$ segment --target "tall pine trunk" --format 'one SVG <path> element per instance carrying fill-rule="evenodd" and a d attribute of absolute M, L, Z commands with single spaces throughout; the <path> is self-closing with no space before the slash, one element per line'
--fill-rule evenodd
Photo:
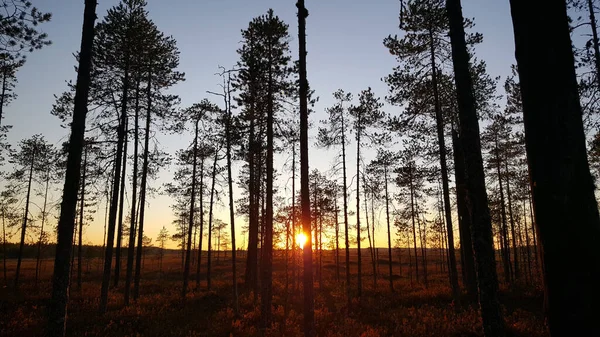
<path fill-rule="evenodd" d="M 460 291 L 458 283 L 458 278 L 456 264 L 456 259 L 454 249 L 454 236 L 452 224 L 451 204 L 450 203 L 448 173 L 446 158 L 446 151 L 444 129 L 444 125 L 438 88 L 438 76 L 436 64 L 436 58 L 433 33 L 432 28 L 430 28 L 429 35 L 430 40 L 431 68 L 432 73 L 431 77 L 435 106 L 435 112 L 438 141 L 443 194 L 445 217 L 447 232 L 448 245 L 449 269 L 450 282 L 452 290 L 453 299 L 458 302 Z"/>
<path fill-rule="evenodd" d="M 312 337 L 316 336 L 314 315 L 312 248 L 311 238 L 309 185 L 308 138 L 308 109 L 307 105 L 308 91 L 308 85 L 306 67 L 306 43 L 305 24 L 308 13 L 304 5 L 304 0 L 298 0 L 296 5 L 298 9 L 299 37 L 299 83 L 300 105 L 300 149 L 301 183 L 301 199 L 303 231 L 307 238 L 303 251 L 304 274 L 303 276 L 304 298 L 304 333 L 305 337 Z"/>
<path fill-rule="evenodd" d="M 505 335 L 503 318 L 498 298 L 498 284 L 494 251 L 491 220 L 486 190 L 478 120 L 475 108 L 475 101 L 473 93 L 473 85 L 469 69 L 469 57 L 465 41 L 464 22 L 460 0 L 447 0 L 446 4 L 450 27 L 450 33 L 455 79 L 457 89 L 461 146 L 463 151 L 468 195 L 468 206 L 471 217 L 471 233 L 476 265 L 480 307 L 485 337 Z"/>
<path fill-rule="evenodd" d="M 121 263 L 123 224 L 123 218 L 125 201 L 126 173 L 127 161 L 128 129 L 128 118 L 126 118 L 125 121 L 124 141 L 123 148 L 123 158 L 125 158 L 122 163 L 121 182 L 119 198 L 118 225 L 117 223 L 117 237 L 115 257 L 115 265 L 114 286 L 117 287 L 120 279 Z"/>
<path fill-rule="evenodd" d="M 129 55 L 125 56 L 126 61 L 122 92 L 123 92 L 119 125 L 117 133 L 118 137 L 116 149 L 115 168 L 114 172 L 111 202 L 109 213 L 109 220 L 107 232 L 107 238 L 106 242 L 102 284 L 101 288 L 100 311 L 103 314 L 106 310 L 108 299 L 108 290 L 110 279 L 114 238 L 120 182 L 121 162 L 127 159 L 123 157 L 123 150 L 125 135 L 125 126 L 127 118 L 127 114 L 128 92 L 130 88 L 129 77 L 130 64 Z"/>
<path fill-rule="evenodd" d="M 191 244 L 192 229 L 194 226 L 195 201 L 196 187 L 197 163 L 197 143 L 199 128 L 199 120 L 196 120 L 194 126 L 193 154 L 192 159 L 192 168 L 191 191 L 189 214 L 188 223 L 188 242 L 186 254 L 186 258 L 184 270 L 183 281 L 182 293 L 181 294 L 183 300 L 186 296 L 189 278 L 190 266 Z M 198 271 L 200 264 L 200 256 L 198 262 Z"/>
<path fill-rule="evenodd" d="M 460 138 L 457 131 L 453 129 L 452 134 L 454 155 L 456 188 L 460 239 L 463 284 L 467 291 L 467 293 L 472 300 L 475 300 L 477 293 L 477 284 L 474 258 L 471 235 L 471 217 L 469 213 L 468 205 L 466 181 L 466 175 L 463 150 Z"/>
<path fill-rule="evenodd" d="M 211 256 L 212 252 L 212 231 L 213 219 L 214 199 L 216 184 L 217 165 L 219 148 L 215 148 L 214 151 L 215 151 L 214 155 L 212 173 L 212 177 L 210 194 L 209 215 L 208 233 L 207 262 L 207 276 L 206 274 L 207 282 L 207 289 L 210 290 L 211 288 L 211 271 L 212 260 Z"/>
<path fill-rule="evenodd" d="M 53 337 L 64 337 L 66 330 L 70 262 L 70 258 L 78 189 L 79 185 L 81 158 L 84 144 L 85 122 L 87 111 L 87 104 L 90 82 L 91 55 L 94 36 L 94 29 L 96 0 L 86 0 L 85 4 L 82 37 L 79 59 L 79 63 L 74 104 L 73 120 L 71 124 L 71 133 L 69 139 L 69 149 L 67 157 L 67 164 L 61 209 L 58 225 L 57 242 L 54 269 L 52 295 L 48 312 L 48 326 L 47 335 Z"/>
<path fill-rule="evenodd" d="M 143 235 L 145 215 L 147 180 L 149 161 L 149 144 L 151 121 L 152 99 L 151 85 L 152 83 L 152 74 L 149 68 L 147 89 L 146 96 L 147 94 L 146 120 L 145 129 L 144 148 L 142 168 L 142 173 L 140 191 L 139 221 L 138 228 L 138 238 L 136 256 L 136 266 L 134 278 L 134 288 L 133 295 L 135 302 L 139 297 L 140 279 L 141 275 L 143 250 Z M 191 238 L 188 237 L 188 241 L 191 242 Z M 193 228 L 192 224 L 189 229 Z"/>
<path fill-rule="evenodd" d="M 231 234 L 232 268 L 233 296 L 234 294 L 234 311 L 236 315 L 239 314 L 238 287 L 237 280 L 237 258 L 235 230 L 235 216 L 233 191 L 232 162 L 232 120 L 233 118 L 231 108 L 231 92 L 230 88 L 231 78 L 231 73 L 228 73 L 226 107 L 227 113 L 226 136 L 226 150 L 227 172 L 229 203 L 230 227 Z M 287 257 L 287 251 L 286 253 L 286 259 Z M 286 267 L 287 265 L 287 259 L 286 261 Z"/>
<path fill-rule="evenodd" d="M 516 53 L 523 103 L 525 140 L 530 176 L 536 227 L 540 245 L 547 320 L 551 336 L 600 335 L 600 326 L 597 321 L 596 308 L 600 300 L 600 268 L 574 268 L 573 260 L 583 266 L 595 266 L 600 260 L 600 251 L 596 248 L 600 238 L 600 220 L 594 192 L 594 185 L 588 164 L 581 106 L 578 97 L 578 90 L 567 11 L 565 1 L 534 1 L 526 3 L 510 0 L 515 39 Z M 538 15 L 541 5 L 544 9 L 544 15 Z"/>
<path fill-rule="evenodd" d="M 135 96 L 134 119 L 133 162 L 132 179 L 131 209 L 130 216 L 129 236 L 127 260 L 124 296 L 124 301 L 126 306 L 130 304 L 131 282 L 134 265 L 135 244 L 137 216 L 137 193 L 138 181 L 139 133 L 139 113 L 140 108 L 139 103 L 140 81 L 139 74 L 136 81 Z"/>

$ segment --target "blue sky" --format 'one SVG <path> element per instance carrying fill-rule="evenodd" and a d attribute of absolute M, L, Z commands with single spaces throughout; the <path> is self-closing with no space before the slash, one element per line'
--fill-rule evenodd
<path fill-rule="evenodd" d="M 331 0 L 305 0 L 310 14 L 307 20 L 307 55 L 308 78 L 320 99 L 311 118 L 316 121 L 325 117 L 323 110 L 332 104 L 331 93 L 340 88 L 355 94 L 369 86 L 381 97 L 387 95 L 387 88 L 380 79 L 390 73 L 396 62 L 382 44 L 383 38 L 390 34 L 401 34 L 398 28 L 399 0 L 357 0 L 353 1 Z M 162 31 L 175 37 L 181 53 L 180 70 L 186 73 L 186 81 L 173 88 L 173 92 L 180 95 L 184 107 L 207 97 L 220 104 L 220 99 L 206 94 L 206 90 L 219 91 L 219 78 L 214 75 L 219 65 L 231 68 L 237 61 L 236 49 L 240 46 L 240 30 L 245 28 L 252 18 L 265 13 L 270 7 L 283 20 L 290 25 L 292 55 L 297 58 L 297 24 L 295 0 L 282 0 L 147 0 L 150 16 Z M 57 144 L 66 137 L 66 130 L 60 128 L 58 120 L 49 114 L 55 95 L 65 90 L 65 81 L 75 78 L 73 53 L 79 50 L 84 0 L 63 0 L 33 1 L 39 9 L 53 13 L 52 22 L 42 25 L 41 29 L 49 34 L 53 44 L 29 56 L 26 64 L 18 73 L 17 100 L 5 110 L 5 123 L 13 126 L 8 138 L 14 144 L 37 133 L 43 133 L 50 142 Z M 505 78 L 514 59 L 514 46 L 508 1 L 488 0 L 463 0 L 464 16 L 475 18 L 475 29 L 484 35 L 484 41 L 477 49 L 477 57 L 486 61 L 490 75 Z M 150 201 L 148 231 L 149 237 L 155 237 L 162 225 L 170 226 L 171 214 L 168 197 L 160 197 Z M 159 142 L 171 152 L 188 145 L 188 135 L 160 136 Z M 103 214 L 99 220 L 85 231 L 89 242 L 101 243 Z M 325 170 L 331 163 L 330 156 L 323 156 L 324 151 L 313 151 L 310 165 Z M 98 16 L 100 21 L 108 8 L 119 2 L 114 0 L 98 0 Z M 169 180 L 170 172 L 163 172 L 161 181 Z M 393 113 L 396 108 L 387 106 L 387 110 Z"/>

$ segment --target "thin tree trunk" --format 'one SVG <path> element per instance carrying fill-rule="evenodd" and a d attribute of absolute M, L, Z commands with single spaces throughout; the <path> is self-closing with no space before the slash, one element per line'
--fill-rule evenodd
<path fill-rule="evenodd" d="M 389 202 L 388 181 L 388 177 L 387 166 L 385 166 L 384 169 L 385 192 L 386 212 L 387 235 L 388 241 L 388 258 L 389 272 L 389 276 L 390 292 L 394 292 L 393 280 L 392 255 L 392 249 L 391 232 L 390 221 Z"/>
<path fill-rule="evenodd" d="M 84 158 L 82 170 L 82 174 L 80 204 L 79 222 L 78 245 L 78 266 L 77 285 L 78 289 L 81 289 L 82 267 L 82 236 L 84 215 L 85 203 L 86 172 L 87 168 L 87 157 L 88 147 L 84 143 Z"/>
<path fill-rule="evenodd" d="M 363 174 L 363 179 L 365 199 L 365 214 L 367 231 L 369 246 L 369 254 L 371 258 L 371 262 L 373 273 L 373 289 L 377 288 L 376 287 L 376 269 L 375 262 L 374 245 L 372 241 L 374 241 L 374 236 L 371 240 L 371 231 L 369 221 L 368 206 L 368 202 L 367 185 L 365 176 Z"/>
<path fill-rule="evenodd" d="M 132 179 L 131 209 L 130 218 L 129 238 L 127 260 L 124 296 L 124 300 L 126 307 L 130 302 L 131 282 L 134 265 L 135 240 L 136 234 L 136 223 L 137 215 L 136 211 L 137 205 L 138 170 L 139 128 L 139 102 L 140 80 L 138 76 L 136 83 L 135 95 L 134 136 L 133 166 Z"/>
<path fill-rule="evenodd" d="M 54 267 L 52 295 L 48 312 L 48 336 L 53 337 L 61 337 L 65 335 L 68 295 L 71 243 L 73 233 L 75 213 L 79 183 L 81 160 L 87 110 L 87 103 L 90 81 L 91 55 L 94 33 L 94 28 L 96 0 L 85 0 L 84 19 L 75 97 L 73 119 L 71 126 L 71 132 L 69 140 L 69 148 L 60 217 L 58 223 L 57 246 Z"/>
<path fill-rule="evenodd" d="M 143 235 L 145 215 L 147 180 L 149 161 L 149 143 L 151 122 L 152 96 L 151 94 L 152 74 L 149 68 L 147 90 L 147 99 L 145 132 L 141 182 L 140 191 L 139 221 L 138 230 L 138 238 L 136 256 L 136 266 L 134 278 L 134 288 L 133 297 L 135 302 L 139 297 L 139 292 L 142 263 L 142 257 L 144 249 L 143 244 Z M 188 251 L 191 240 L 188 236 Z M 190 225 L 190 233 L 193 227 L 193 221 Z M 189 275 L 189 267 L 188 269 L 188 277 Z"/>
<path fill-rule="evenodd" d="M 600 221 L 597 203 L 594 194 L 595 189 L 587 158 L 586 144 L 573 55 L 568 16 L 565 1 L 537 1 L 526 3 L 510 0 L 513 22 L 517 61 L 522 93 L 526 151 L 530 175 L 536 226 L 541 247 L 542 270 L 545 292 L 545 306 L 550 336 L 584 335 L 589 336 L 600 335 L 600 326 L 597 321 L 596 309 L 600 299 L 600 268 L 574 268 L 573 260 L 584 266 L 596 266 L 600 258 L 597 244 L 600 239 Z M 541 5 L 544 9 L 544 15 L 536 15 Z"/>
<path fill-rule="evenodd" d="M 128 136 L 128 118 L 125 118 L 125 128 L 123 150 L 123 157 L 124 159 L 122 164 L 121 181 L 119 200 L 119 205 L 117 231 L 117 238 L 115 256 L 115 265 L 114 286 L 117 287 L 120 279 L 121 263 L 123 224 L 123 219 L 125 199 L 126 175 L 127 158 Z"/>
<path fill-rule="evenodd" d="M 360 221 L 360 140 L 361 136 L 359 127 L 357 130 L 357 146 L 356 169 L 356 216 L 357 238 L 357 265 L 358 269 L 357 276 L 357 296 L 360 300 L 362 293 L 362 263 L 361 244 Z"/>
<path fill-rule="evenodd" d="M 510 188 L 510 180 L 507 162 L 505 159 L 506 184 L 507 192 L 507 196 L 509 216 L 511 231 L 513 251 L 513 263 L 514 267 L 513 271 L 515 280 L 519 280 L 520 276 L 519 260 L 519 256 L 517 248 L 518 244 L 517 243 L 517 238 L 515 229 L 515 225 L 512 207 L 512 196 Z"/>
<path fill-rule="evenodd" d="M 508 233 L 506 215 L 506 210 L 502 179 L 501 171 L 500 166 L 501 165 L 500 161 L 498 141 L 496 136 L 495 145 L 495 157 L 499 188 L 500 192 L 501 212 L 501 218 L 502 222 L 501 224 L 502 240 L 501 245 L 502 249 L 504 274 L 506 283 L 511 283 L 512 279 L 511 269 L 510 262 L 510 253 L 508 239 Z"/>
<path fill-rule="evenodd" d="M 204 174 L 204 155 L 201 159 L 200 168 L 200 172 L 201 172 L 200 176 L 199 201 L 200 223 L 199 247 L 198 252 L 198 260 L 196 274 L 196 289 L 200 289 L 200 282 L 201 278 L 200 275 L 201 265 L 202 249 L 203 239 L 204 219 L 203 196 L 204 190 L 203 186 L 204 186 L 203 180 Z"/>
<path fill-rule="evenodd" d="M 302 218 L 303 230 L 307 238 L 307 242 L 303 249 L 304 273 L 303 283 L 304 289 L 304 333 L 305 337 L 312 337 L 316 336 L 314 316 L 313 280 L 312 273 L 312 246 L 310 236 L 311 230 L 310 221 L 311 217 L 310 210 L 309 187 L 308 136 L 308 110 L 307 105 L 308 89 L 308 85 L 306 69 L 306 46 L 305 23 L 308 12 L 304 5 L 304 0 L 298 0 L 296 5 L 298 9 L 299 35 L 299 89 L 300 97 L 300 151 L 301 173 L 301 196 Z"/>
<path fill-rule="evenodd" d="M 5 209 L 6 205 L 2 205 L 2 216 L 3 236 L 3 268 L 4 284 L 8 286 L 7 271 L 7 265 L 6 260 L 7 262 L 6 253 L 6 231 L 5 216 L 6 218 Z"/>
<path fill-rule="evenodd" d="M 186 296 L 189 278 L 190 268 L 191 243 L 192 229 L 194 226 L 196 185 L 197 167 L 197 156 L 198 142 L 197 142 L 199 130 L 199 120 L 196 120 L 194 127 L 193 153 L 192 166 L 191 193 L 188 226 L 188 241 L 184 271 L 182 292 L 181 295 L 183 300 L 185 300 Z M 200 257 L 198 259 L 197 276 L 199 275 Z M 200 283 L 198 279 L 196 283 Z"/>
<path fill-rule="evenodd" d="M 123 147 L 125 134 L 124 130 L 127 117 L 127 106 L 129 86 L 129 58 L 127 55 L 126 59 L 127 61 L 125 75 L 123 83 L 123 96 L 122 100 L 120 121 L 118 131 L 118 137 L 116 153 L 114 177 L 113 178 L 113 188 L 109 213 L 109 220 L 105 253 L 103 276 L 101 291 L 100 312 L 105 313 L 108 299 L 108 288 L 110 280 L 110 272 L 111 268 L 115 226 L 117 213 L 119 187 L 120 185 L 120 172 L 123 155 L 122 151 Z"/>
<path fill-rule="evenodd" d="M 415 258 L 416 278 L 416 282 L 419 283 L 419 265 L 418 260 L 416 231 L 415 216 L 416 216 L 415 211 L 415 207 L 413 179 L 413 171 L 415 166 L 412 161 L 409 165 L 409 175 L 411 211 L 412 229 L 413 236 L 414 254 Z"/>
<path fill-rule="evenodd" d="M 238 285 L 237 282 L 237 266 L 236 264 L 237 260 L 235 228 L 235 216 L 233 192 L 232 161 L 231 155 L 232 149 L 232 122 L 231 99 L 231 92 L 230 88 L 231 78 L 231 73 L 228 73 L 226 106 L 227 112 L 226 139 L 226 153 L 227 167 L 228 183 L 229 205 L 231 240 L 232 248 L 231 246 L 232 256 L 232 277 L 234 301 L 234 311 L 235 315 L 239 315 Z M 287 265 L 287 250 L 286 252 L 286 267 Z"/>
<path fill-rule="evenodd" d="M 338 186 L 336 182 L 334 193 L 334 210 L 335 218 L 334 222 L 335 230 L 335 251 L 336 273 L 336 281 L 339 282 L 340 280 L 340 262 L 339 239 L 339 225 L 338 206 L 337 201 L 338 203 L 337 188 Z"/>
<path fill-rule="evenodd" d="M 431 28 L 429 33 L 430 43 L 432 70 L 432 83 L 435 106 L 437 133 L 439 148 L 440 162 L 442 181 L 444 205 L 447 231 L 450 281 L 452 289 L 452 294 L 455 302 L 458 302 L 460 293 L 456 264 L 456 259 L 454 251 L 454 237 L 452 223 L 452 218 L 449 191 L 448 172 L 446 158 L 446 152 L 444 130 L 444 124 L 438 90 L 437 77 L 437 72 L 433 34 Z"/>
<path fill-rule="evenodd" d="M 40 231 L 40 235 L 38 243 L 37 251 L 36 264 L 36 268 L 35 285 L 37 288 L 40 266 L 41 268 L 41 251 L 42 243 L 44 232 L 44 227 L 46 219 L 46 214 L 48 194 L 49 189 L 50 175 L 50 167 L 48 167 L 48 171 L 45 173 L 47 174 L 45 183 L 44 202 L 42 210 L 42 217 Z M 85 163 L 85 159 L 84 162 Z"/>
<path fill-rule="evenodd" d="M 15 278 L 14 283 L 14 287 L 17 288 L 19 287 L 19 280 L 22 258 L 25 242 L 26 231 L 28 220 L 30 200 L 30 196 L 32 184 L 34 166 L 37 152 L 37 146 L 35 146 L 34 151 L 32 155 L 29 171 L 28 185 L 27 190 L 23 223 L 21 230 L 21 236 L 20 241 L 18 258 L 17 262 Z"/>
<path fill-rule="evenodd" d="M 469 69 L 469 57 L 465 41 L 464 22 L 460 0 L 447 0 L 446 4 L 450 27 L 452 54 L 458 98 L 460 135 L 466 170 L 466 176 L 468 195 L 468 205 L 471 216 L 471 232 L 477 270 L 480 309 L 483 323 L 483 329 L 486 337 L 496 336 L 500 337 L 505 335 L 504 324 L 497 295 L 498 289 L 498 284 L 493 244 L 492 228 L 485 183 L 484 171 L 479 132 L 479 128 L 473 93 L 473 86 Z"/>
<path fill-rule="evenodd" d="M 208 235 L 207 268 L 207 289 L 210 290 L 211 288 L 211 268 L 212 238 L 213 213 L 214 203 L 214 198 L 216 181 L 216 177 L 218 156 L 219 149 L 215 147 L 215 153 L 213 162 L 212 175 L 211 190 L 210 195 L 209 218 Z"/>

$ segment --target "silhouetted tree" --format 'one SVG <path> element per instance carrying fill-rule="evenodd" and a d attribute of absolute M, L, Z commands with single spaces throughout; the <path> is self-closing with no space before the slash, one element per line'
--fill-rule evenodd
<path fill-rule="evenodd" d="M 303 231 L 308 239 L 303 248 L 303 255 L 304 273 L 303 277 L 304 297 L 304 333 L 305 337 L 312 337 L 316 336 L 314 317 L 313 278 L 311 228 L 310 221 L 311 217 L 310 212 L 309 181 L 308 142 L 308 85 L 306 65 L 306 40 L 305 27 L 308 14 L 304 4 L 304 0 L 299 0 L 296 5 L 298 9 L 299 64 L 299 83 L 300 105 L 300 150 L 301 182 L 301 215 Z"/>
<path fill-rule="evenodd" d="M 525 4 L 519 1 L 510 1 L 515 40 L 517 62 L 522 96 L 526 146 L 536 224 L 538 231 L 543 270 L 547 321 L 551 336 L 565 336 L 573 333 L 591 335 L 600 333 L 593 309 L 600 300 L 600 289 L 596 286 L 600 280 L 600 272 L 597 268 L 587 269 L 572 269 L 572 261 L 576 259 L 583 264 L 593 264 L 600 260 L 600 252 L 594 248 L 600 235 L 600 220 L 587 158 L 581 108 L 578 96 L 573 53 L 565 1 L 542 2 Z M 545 16 L 535 16 L 535 4 L 544 6 Z M 578 230 L 564 230 L 566 224 L 576 224 Z"/>
<path fill-rule="evenodd" d="M 497 299 L 498 283 L 496 273 L 491 224 L 485 186 L 485 181 L 476 107 L 476 102 L 473 92 L 473 83 L 469 69 L 469 56 L 464 28 L 464 20 L 461 7 L 460 0 L 447 0 L 446 8 L 449 21 L 453 63 L 457 90 L 459 118 L 460 146 L 464 160 L 467 184 L 468 197 L 471 220 L 471 232 L 477 270 L 480 308 L 482 317 L 485 336 L 504 336 L 504 324 L 501 309 Z"/>
<path fill-rule="evenodd" d="M 87 105 L 90 83 L 90 72 L 92 55 L 92 47 L 94 39 L 94 29 L 96 0 L 86 0 L 85 4 L 82 37 L 75 97 L 74 104 L 73 120 L 71 124 L 71 132 L 69 140 L 69 147 L 60 216 L 58 224 L 58 234 L 54 267 L 52 294 L 49 310 L 48 336 L 61 337 L 66 334 L 66 325 L 70 264 L 70 258 L 78 189 L 79 185 L 81 158 L 83 147 L 87 109 Z"/>

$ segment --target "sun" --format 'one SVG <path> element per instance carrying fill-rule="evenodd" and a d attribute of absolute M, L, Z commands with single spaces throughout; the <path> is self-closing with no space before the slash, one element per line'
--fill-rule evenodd
<path fill-rule="evenodd" d="M 306 242 L 307 242 L 307 238 L 305 234 L 301 232 L 302 233 L 297 234 L 296 237 L 296 241 L 297 245 L 301 248 L 303 248 Z"/>

